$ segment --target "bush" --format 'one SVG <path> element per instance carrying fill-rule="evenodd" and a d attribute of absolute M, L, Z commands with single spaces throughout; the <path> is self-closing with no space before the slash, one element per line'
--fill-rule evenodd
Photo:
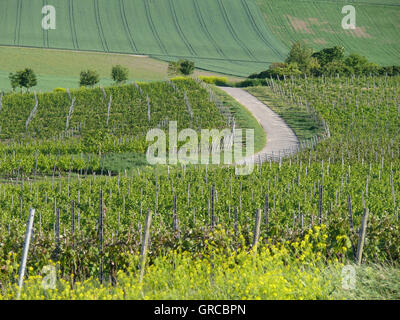
<path fill-rule="evenodd" d="M 293 43 L 293 45 L 285 62 L 287 65 L 293 64 L 297 64 L 298 68 L 301 72 L 306 74 L 310 73 L 314 70 L 319 68 L 319 64 L 317 58 L 313 58 L 313 49 L 308 47 L 300 42 Z"/>
<path fill-rule="evenodd" d="M 193 73 L 195 68 L 195 63 L 191 61 L 187 60 L 181 60 L 179 64 L 180 67 L 179 68 L 180 72 L 184 75 L 189 75 Z"/>
<path fill-rule="evenodd" d="M 210 76 L 200 76 L 199 78 L 206 83 L 215 85 L 220 86 L 228 86 L 228 80 L 226 77 Z"/>
<path fill-rule="evenodd" d="M 249 79 L 267 79 L 265 78 L 281 79 L 285 77 L 289 77 L 293 76 L 295 77 L 301 75 L 302 73 L 299 68 L 297 63 L 272 63 L 267 71 L 263 71 L 257 74 L 253 74 L 249 76 Z"/>
<path fill-rule="evenodd" d="M 67 92 L 65 88 L 59 87 L 56 88 L 52 91 L 56 93 L 58 92 L 61 92 L 66 93 Z"/>
<path fill-rule="evenodd" d="M 312 50 L 299 42 L 296 42 L 292 48 L 285 63 L 272 63 L 268 70 L 252 74 L 247 78 L 252 79 L 264 79 L 269 78 L 280 79 L 284 77 L 296 77 L 302 75 L 313 75 L 317 76 L 326 75 L 344 75 L 348 76 L 355 75 L 384 75 L 393 76 L 400 75 L 400 66 L 389 66 L 383 67 L 371 62 L 365 57 L 358 54 L 351 54 L 347 57 L 344 56 L 345 48 L 337 46 L 331 48 L 327 48 L 312 54 Z"/>
<path fill-rule="evenodd" d="M 169 62 L 168 69 L 168 74 L 169 76 L 178 75 L 185 75 L 185 76 L 189 75 L 193 73 L 195 68 L 195 63 L 191 61 L 187 60 L 180 60 L 176 62 Z"/>
<path fill-rule="evenodd" d="M 335 61 L 340 61 L 344 59 L 344 55 L 345 51 L 344 47 L 335 46 L 335 47 L 330 48 L 326 48 L 318 52 L 315 52 L 312 56 L 312 57 L 317 59 L 318 63 L 322 66 L 324 66 Z"/>
<path fill-rule="evenodd" d="M 170 78 L 171 81 L 187 81 L 187 78 L 182 76 L 176 76 L 178 77 Z"/>
<path fill-rule="evenodd" d="M 261 86 L 265 86 L 267 85 L 267 81 L 264 79 L 246 79 L 246 80 L 239 82 L 234 85 L 235 87 L 239 87 L 241 88 L 246 87 Z"/>
<path fill-rule="evenodd" d="M 80 86 L 90 86 L 92 87 L 99 82 L 99 76 L 97 72 L 92 70 L 85 70 L 87 71 L 82 71 L 80 74 Z"/>
<path fill-rule="evenodd" d="M 395 76 L 400 75 L 400 66 L 382 66 L 384 67 L 380 67 L 378 71 L 380 75 L 389 76 Z"/>
<path fill-rule="evenodd" d="M 122 83 L 128 80 L 128 78 L 129 72 L 127 68 L 120 65 L 115 65 L 117 66 L 113 66 L 112 69 L 111 75 L 113 80 L 118 84 Z"/>
<path fill-rule="evenodd" d="M 329 75 L 338 75 L 336 74 L 343 75 L 350 75 L 354 73 L 353 69 L 345 64 L 344 61 L 337 61 L 337 60 L 328 63 L 321 68 L 320 72 L 315 75 L 322 75 L 320 74 Z"/>

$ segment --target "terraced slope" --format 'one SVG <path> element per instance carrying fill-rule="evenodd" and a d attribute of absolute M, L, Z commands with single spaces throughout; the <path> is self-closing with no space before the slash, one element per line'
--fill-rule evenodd
<path fill-rule="evenodd" d="M 1 0 L 0 5 L 0 44 L 5 45 L 28 46 L 80 50 L 144 54 L 165 60 L 175 60 L 179 58 L 189 58 L 195 61 L 197 66 L 205 69 L 237 75 L 247 75 L 252 72 L 264 69 L 268 63 L 282 59 L 286 50 L 272 35 L 264 23 L 262 16 L 254 1 L 240 0 L 81 0 L 52 0 L 51 4 L 56 8 L 57 16 L 56 30 L 43 31 L 41 27 L 42 8 L 47 2 L 43 0 Z"/>
<path fill-rule="evenodd" d="M 343 45 L 348 53 L 359 53 L 367 56 L 370 60 L 383 65 L 400 64 L 400 0 L 385 0 L 381 1 L 375 0 L 348 1 L 322 0 L 282 0 L 278 1 L 264 0 L 255 0 L 263 14 L 266 23 L 275 36 L 288 48 L 293 41 L 301 40 L 306 42 L 315 49 L 336 45 Z M 343 18 L 342 7 L 349 4 L 356 8 L 356 30 L 343 30 L 341 24 Z"/>

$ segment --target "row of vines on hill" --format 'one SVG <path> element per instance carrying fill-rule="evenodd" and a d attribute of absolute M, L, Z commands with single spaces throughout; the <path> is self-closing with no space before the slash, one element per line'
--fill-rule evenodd
<path fill-rule="evenodd" d="M 231 231 L 235 240 L 230 244 L 235 248 L 241 247 L 241 239 L 251 244 L 256 210 L 262 209 L 261 242 L 272 243 L 300 238 L 310 226 L 322 224 L 327 225 L 326 255 L 342 260 L 353 258 L 364 208 L 370 211 L 364 257 L 368 261 L 399 261 L 400 233 L 399 208 L 400 191 L 399 78 L 373 78 L 334 78 L 287 79 L 280 81 L 270 81 L 270 86 L 282 100 L 307 105 L 323 118 L 330 132 L 330 136 L 314 148 L 294 155 L 279 163 L 269 162 L 255 166 L 253 173 L 247 176 L 236 176 L 233 168 L 226 168 L 202 166 L 155 168 L 153 172 L 136 171 L 112 176 L 83 175 L 77 178 L 63 178 L 49 177 L 37 182 L 22 180 L 0 186 L 0 257 L 5 260 L 9 252 L 20 252 L 29 207 L 37 208 L 31 258 L 37 268 L 42 267 L 50 258 L 59 260 L 65 277 L 72 273 L 82 278 L 97 274 L 99 258 L 97 228 L 99 213 L 99 190 L 103 191 L 104 217 L 104 248 L 103 255 L 105 272 L 111 275 L 125 266 L 125 251 L 137 252 L 142 239 L 144 220 L 148 209 L 154 212 L 149 256 L 154 257 L 169 249 L 185 249 L 195 254 L 209 236 L 208 230 L 218 223 Z"/>

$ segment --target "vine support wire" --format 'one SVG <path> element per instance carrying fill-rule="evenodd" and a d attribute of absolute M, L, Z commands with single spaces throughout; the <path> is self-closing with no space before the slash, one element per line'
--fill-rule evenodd
<path fill-rule="evenodd" d="M 17 299 L 21 298 L 20 297 L 22 287 L 23 283 L 23 277 L 24 279 L 26 265 L 27 257 L 29 249 L 30 241 L 32 233 L 34 220 L 35 210 L 36 209 L 31 208 L 30 211 L 26 230 L 23 251 L 20 266 L 19 272 L 18 287 Z"/>

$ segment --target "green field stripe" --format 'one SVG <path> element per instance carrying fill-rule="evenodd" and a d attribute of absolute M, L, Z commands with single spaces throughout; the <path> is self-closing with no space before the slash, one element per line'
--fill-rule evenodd
<path fill-rule="evenodd" d="M 0 43 L 5 43 L 12 44 L 14 40 L 15 34 L 15 20 L 17 8 L 15 0 L 11 1 L 9 0 L 0 1 L 0 28 L 1 32 Z"/>
<path fill-rule="evenodd" d="M 103 49 L 105 52 L 109 52 L 108 44 L 107 43 L 102 27 L 100 16 L 98 0 L 94 0 L 94 7 L 96 22 L 98 31 L 102 45 Z"/>
<path fill-rule="evenodd" d="M 74 15 L 74 10 L 73 1 L 75 0 L 68 0 L 68 7 L 69 13 L 68 11 L 69 17 L 70 27 L 73 45 L 74 49 L 79 49 L 79 46 L 77 38 L 76 31 Z"/>
<path fill-rule="evenodd" d="M 46 44 L 46 37 L 45 32 L 46 30 L 42 28 L 43 45 L 44 48 L 47 47 Z M 43 0 L 42 3 L 43 8 L 46 4 L 46 0 Z"/>
<path fill-rule="evenodd" d="M 168 53 L 165 47 L 158 34 L 153 21 L 152 18 L 148 1 L 145 0 L 144 2 L 147 20 L 148 22 L 154 37 L 156 40 L 161 49 L 164 54 L 168 55 Z"/>
<path fill-rule="evenodd" d="M 320 13 L 321 17 L 325 16 L 326 20 L 327 22 L 328 20 L 328 24 L 333 33 L 335 38 L 336 38 L 337 44 L 344 43 L 345 41 L 341 36 L 339 33 L 335 32 L 335 30 L 334 26 L 333 26 L 330 18 L 327 13 L 323 10 L 318 10 L 317 5 L 313 3 L 312 8 L 319 12 L 322 12 Z M 341 6 L 337 8 L 340 10 L 339 12 L 341 12 Z M 316 30 L 315 30 L 318 35 L 320 33 Z"/>
<path fill-rule="evenodd" d="M 278 56 L 283 58 L 279 51 L 275 49 L 275 47 L 265 38 L 263 33 L 262 32 L 259 28 L 253 16 L 247 3 L 247 0 L 241 0 L 242 5 L 247 16 L 251 23 L 253 29 L 258 36 L 266 45 L 268 47 Z"/>
<path fill-rule="evenodd" d="M 399 3 L 393 3 L 395 2 L 399 2 L 395 0 L 389 1 L 381 0 L 381 2 L 376 2 L 376 0 L 371 1 L 363 0 L 365 1 L 355 0 L 346 0 L 347 4 L 355 4 L 370 5 L 374 6 L 395 7 L 399 7 L 400 5 Z M 334 4 L 336 4 L 339 2 L 336 0 L 294 0 L 294 2 L 298 2 L 308 3 L 312 2 L 313 3 Z M 339 4 L 343 4 L 340 1 Z"/>
<path fill-rule="evenodd" d="M 133 38 L 127 21 L 124 0 L 119 0 L 119 4 L 121 17 L 126 34 L 127 37 L 133 52 L 138 52 L 138 50 L 135 42 Z"/>
<path fill-rule="evenodd" d="M 48 48 L 49 46 L 48 30 L 46 30 L 42 28 L 43 34 L 43 47 Z M 43 7 L 47 5 L 47 1 L 45 0 L 43 0 Z"/>
<path fill-rule="evenodd" d="M 176 12 L 175 7 L 172 0 L 168 0 L 168 3 L 170 8 L 172 19 L 174 23 L 176 29 L 181 39 L 182 39 L 189 51 L 193 56 L 197 56 L 197 54 L 196 52 L 184 34 L 180 26 Z"/>
<path fill-rule="evenodd" d="M 257 59 L 253 54 L 239 38 L 236 33 L 230 21 L 229 20 L 225 7 L 222 2 L 222 0 L 217 0 L 219 7 L 226 25 L 230 33 L 240 47 L 246 52 L 248 56 L 255 60 L 257 60 Z"/>
<path fill-rule="evenodd" d="M 17 9 L 16 22 L 14 36 L 14 45 L 19 45 L 20 34 L 21 24 L 21 20 L 22 4 L 22 0 L 18 0 L 17 5 Z"/>
<path fill-rule="evenodd" d="M 380 38 L 384 38 L 388 35 L 386 35 L 386 30 L 384 31 L 377 25 L 375 20 L 374 18 L 369 16 L 368 11 L 369 10 L 365 10 L 364 13 L 365 17 L 373 24 L 374 24 L 376 30 L 378 31 L 379 35 Z M 383 50 L 387 55 L 396 55 L 395 51 L 394 53 L 391 46 L 386 46 L 379 49 Z M 399 25 L 400 23 L 400 18 L 399 20 Z"/>
<path fill-rule="evenodd" d="M 214 38 L 212 36 L 208 29 L 206 24 L 203 18 L 203 16 L 201 12 L 201 9 L 198 4 L 197 0 L 193 0 L 194 10 L 198 19 L 202 30 L 205 35 L 214 47 L 215 49 L 221 57 L 227 58 L 227 57 L 220 47 L 218 45 Z"/>

